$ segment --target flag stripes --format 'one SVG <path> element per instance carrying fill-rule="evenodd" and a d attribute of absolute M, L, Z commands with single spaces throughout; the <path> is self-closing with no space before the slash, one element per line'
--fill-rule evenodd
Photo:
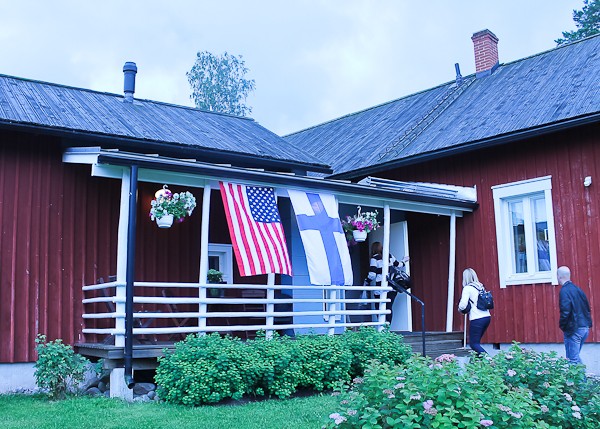
<path fill-rule="evenodd" d="M 248 276 L 261 274 L 276 273 L 291 275 L 291 265 L 286 245 L 285 236 L 278 212 L 273 188 L 240 185 L 224 182 L 220 182 L 221 193 L 229 229 L 239 270 L 242 276 Z"/>

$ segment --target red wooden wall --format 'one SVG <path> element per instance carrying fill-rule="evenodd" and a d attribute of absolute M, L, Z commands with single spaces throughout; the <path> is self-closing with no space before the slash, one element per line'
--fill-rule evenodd
<path fill-rule="evenodd" d="M 558 327 L 558 294 L 561 287 L 544 284 L 510 286 L 500 290 L 499 284 L 493 198 L 491 187 L 495 185 L 550 175 L 552 176 L 552 195 L 559 267 L 564 264 L 571 268 L 573 281 L 585 291 L 592 305 L 592 315 L 600 314 L 600 170 L 600 129 L 597 124 L 511 144 L 399 169 L 378 175 L 394 179 L 472 186 L 476 185 L 479 207 L 475 212 L 457 220 L 457 237 L 455 309 L 462 289 L 462 269 L 472 266 L 486 285 L 493 290 L 496 304 L 491 325 L 486 335 L 486 342 L 508 343 L 514 340 L 529 343 L 562 342 L 562 334 Z M 445 330 L 448 264 L 449 218 L 411 214 L 409 218 L 409 232 L 411 269 L 416 285 L 415 292 L 424 298 L 429 307 L 426 318 L 428 330 Z M 455 330 L 461 330 L 463 317 L 456 311 L 454 321 Z M 600 341 L 598 323 L 591 332 L 590 341 Z M 592 176 L 593 182 L 589 188 L 584 188 L 583 181 L 585 176 Z M 420 326 L 418 309 L 414 308 L 415 326 Z"/>
<path fill-rule="evenodd" d="M 96 283 L 101 276 L 105 281 L 116 272 L 116 256 L 121 186 L 121 180 L 91 177 L 90 165 L 63 164 L 61 139 L 0 130 L 0 363 L 35 361 L 35 338 L 38 333 L 46 334 L 49 339 L 61 338 L 65 343 L 72 344 L 81 341 L 95 341 L 95 336 L 82 336 L 83 322 L 82 285 Z M 202 189 L 169 186 L 172 191 L 190 190 L 196 197 L 198 206 L 191 217 L 167 230 L 159 229 L 147 214 L 155 191 L 163 185 L 139 182 L 136 252 L 136 281 L 198 282 L 199 266 Z M 215 189 L 211 196 L 210 242 L 231 244 L 219 191 Z M 266 283 L 266 276 L 241 278 L 234 263 L 234 282 Z M 102 321 L 86 321 L 88 327 L 102 327 Z M 160 295 L 160 289 L 152 288 L 143 293 Z M 135 311 L 143 310 L 145 306 L 136 306 Z M 107 311 L 98 306 L 97 311 Z"/>
<path fill-rule="evenodd" d="M 120 186 L 118 182 L 90 177 L 90 167 L 62 164 L 62 153 L 58 140 L 31 136 L 23 134 L 1 132 L 0 140 L 0 362 L 34 361 L 34 341 L 37 333 L 45 333 L 50 339 L 61 338 L 69 344 L 79 340 L 82 322 L 81 284 L 94 282 L 100 272 L 109 272 L 115 264 L 111 256 L 116 250 L 116 231 L 113 227 L 118 221 Z"/>

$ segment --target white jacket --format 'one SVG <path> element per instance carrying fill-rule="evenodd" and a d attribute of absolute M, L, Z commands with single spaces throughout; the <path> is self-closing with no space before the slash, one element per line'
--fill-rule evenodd
<path fill-rule="evenodd" d="M 479 310 L 477 307 L 477 302 L 479 294 L 479 290 L 484 289 L 484 287 L 481 283 L 475 282 L 467 285 L 463 287 L 462 295 L 458 306 L 459 310 L 464 310 L 468 305 L 470 299 L 471 303 L 471 309 L 469 313 L 469 319 L 474 320 L 479 319 L 485 317 L 490 317 L 491 315 L 489 310 Z"/>

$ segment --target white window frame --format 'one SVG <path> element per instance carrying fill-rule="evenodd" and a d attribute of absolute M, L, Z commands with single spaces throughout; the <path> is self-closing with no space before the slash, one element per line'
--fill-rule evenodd
<path fill-rule="evenodd" d="M 492 188 L 494 203 L 500 285 L 501 289 L 511 285 L 549 283 L 555 285 L 559 284 L 556 276 L 557 264 L 556 239 L 553 212 L 551 175 L 537 178 L 494 186 Z M 536 270 L 525 273 L 512 273 L 511 229 L 509 212 L 508 207 L 509 203 L 521 197 L 525 198 L 540 193 L 544 194 L 545 205 L 547 220 L 549 249 L 551 270 L 541 272 L 537 270 L 532 251 L 527 254 L 528 262 L 527 266 Z M 530 222 L 526 222 L 526 249 L 536 249 Z"/>
<path fill-rule="evenodd" d="M 232 285 L 233 281 L 233 267 L 232 246 L 231 244 L 227 244 L 209 243 L 208 249 L 208 253 L 209 257 L 214 256 L 219 257 L 219 269 L 223 274 L 223 281 Z"/>

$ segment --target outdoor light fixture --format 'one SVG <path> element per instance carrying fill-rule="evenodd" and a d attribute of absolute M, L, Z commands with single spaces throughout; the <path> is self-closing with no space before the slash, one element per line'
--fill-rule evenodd
<path fill-rule="evenodd" d="M 584 183 L 583 183 L 585 187 L 589 187 L 591 185 L 592 181 L 592 177 L 590 176 L 586 176 L 584 180 Z"/>

